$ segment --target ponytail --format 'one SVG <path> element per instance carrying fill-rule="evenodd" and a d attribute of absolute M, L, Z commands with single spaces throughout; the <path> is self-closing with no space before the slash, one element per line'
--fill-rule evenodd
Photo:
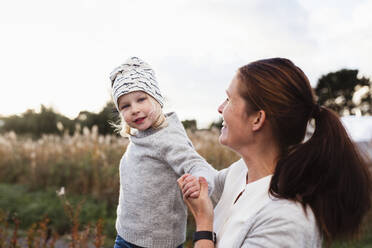
<path fill-rule="evenodd" d="M 371 179 L 366 160 L 360 153 L 356 146 L 351 140 L 336 113 L 329 109 L 316 105 L 315 110 L 311 112 L 315 120 L 315 131 L 310 139 L 303 143 L 291 146 L 285 150 L 278 162 L 270 184 L 269 192 L 275 197 L 293 200 L 301 203 L 303 207 L 310 206 L 315 216 L 319 229 L 323 234 L 326 242 L 330 244 L 336 239 L 353 238 L 357 236 L 363 218 L 371 207 Z"/>
<path fill-rule="evenodd" d="M 323 235 L 328 245 L 337 239 L 353 238 L 358 234 L 363 218 L 371 207 L 371 178 L 365 158 L 361 155 L 355 144 L 351 141 L 337 114 L 330 110 L 316 104 L 316 98 L 308 79 L 301 69 L 288 59 L 280 58 L 272 58 L 253 62 L 239 69 L 240 81 L 240 94 L 251 109 L 264 110 L 271 125 L 274 139 L 280 150 L 278 161 L 270 184 L 269 191 L 275 197 L 296 201 L 301 203 L 305 210 L 307 206 L 311 208 L 315 216 L 320 231 Z M 315 130 L 311 138 L 304 143 L 307 123 L 313 118 L 315 119 Z"/>

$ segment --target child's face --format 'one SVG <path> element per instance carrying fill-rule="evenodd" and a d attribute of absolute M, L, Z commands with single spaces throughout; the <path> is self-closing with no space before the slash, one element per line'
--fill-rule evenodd
<path fill-rule="evenodd" d="M 160 104 L 157 103 L 156 100 L 152 100 L 150 96 L 144 92 L 140 91 L 136 91 L 124 95 L 118 98 L 118 105 L 120 113 L 123 117 L 126 123 L 131 127 L 142 131 L 147 129 L 151 127 L 157 119 L 161 109 Z"/>

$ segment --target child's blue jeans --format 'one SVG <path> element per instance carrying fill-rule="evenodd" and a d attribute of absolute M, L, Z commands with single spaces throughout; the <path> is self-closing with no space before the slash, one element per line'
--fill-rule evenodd
<path fill-rule="evenodd" d="M 143 247 L 137 246 L 126 241 L 118 235 L 117 236 L 115 242 L 114 248 L 141 248 Z M 176 248 L 183 248 L 183 245 L 181 245 Z"/>

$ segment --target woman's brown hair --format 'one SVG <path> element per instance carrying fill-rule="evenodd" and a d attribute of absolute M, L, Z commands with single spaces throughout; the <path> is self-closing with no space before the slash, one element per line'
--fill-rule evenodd
<path fill-rule="evenodd" d="M 290 60 L 281 58 L 273 58 L 253 62 L 239 69 L 241 95 L 246 101 L 247 105 L 256 110 L 264 110 L 273 128 L 274 137 L 280 146 L 281 152 L 270 185 L 269 191 L 273 196 L 300 202 L 304 208 L 310 206 L 315 216 L 318 226 L 324 237 L 327 244 L 331 244 L 335 240 L 341 238 L 352 238 L 358 235 L 363 218 L 371 207 L 371 178 L 366 161 L 348 135 L 337 114 L 328 108 L 318 105 L 308 79 L 301 69 L 294 65 Z M 314 117 L 315 121 L 315 129 L 313 134 L 306 142 L 304 141 L 307 125 Z"/>

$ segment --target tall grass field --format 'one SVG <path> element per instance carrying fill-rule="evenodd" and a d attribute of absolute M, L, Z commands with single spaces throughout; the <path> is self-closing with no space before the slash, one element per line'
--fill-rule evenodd
<path fill-rule="evenodd" d="M 113 247 L 115 236 L 115 221 L 119 190 L 119 162 L 128 144 L 128 139 L 111 135 L 101 136 L 97 128 L 93 126 L 92 130 L 85 128 L 76 132 L 71 136 L 66 133 L 64 136 L 46 135 L 37 140 L 25 137 L 19 137 L 13 132 L 0 135 L 0 247 L 95 247 Z M 196 149 L 205 159 L 217 169 L 223 169 L 240 158 L 235 153 L 221 146 L 218 142 L 219 131 L 215 130 L 208 131 L 198 130 L 188 134 Z M 372 247 L 372 214 L 365 219 L 364 231 L 357 242 L 335 244 L 334 247 Z M 190 240 L 193 230 L 193 221 L 189 215 L 187 234 L 188 239 L 184 247 L 192 247 Z"/>

